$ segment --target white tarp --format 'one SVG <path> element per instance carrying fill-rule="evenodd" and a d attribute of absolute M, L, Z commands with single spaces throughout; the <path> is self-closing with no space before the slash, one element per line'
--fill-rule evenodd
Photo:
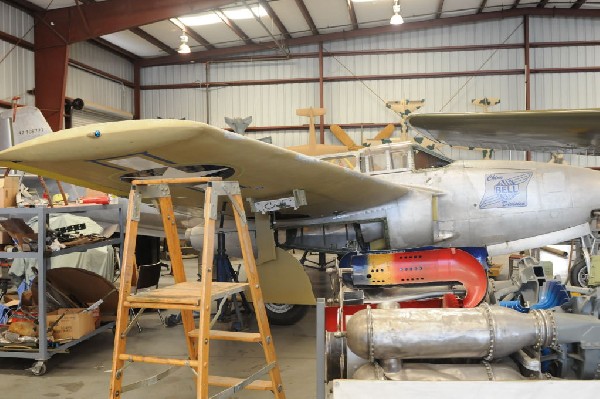
<path fill-rule="evenodd" d="M 49 268 L 68 267 L 73 267 L 85 269 L 100 275 L 110 281 L 113 281 L 114 271 L 114 250 L 111 245 L 88 250 L 84 252 L 76 252 L 51 258 L 49 264 Z M 81 231 L 81 234 L 101 234 L 104 229 L 90 218 L 71 214 L 50 214 L 49 219 L 50 230 L 77 224 L 86 224 L 86 229 Z M 35 277 L 31 267 L 37 267 L 37 260 L 33 259 L 15 259 L 9 271 L 9 273 L 20 279 L 25 278 L 28 282 Z M 28 223 L 37 233 L 37 217 L 33 217 Z"/>

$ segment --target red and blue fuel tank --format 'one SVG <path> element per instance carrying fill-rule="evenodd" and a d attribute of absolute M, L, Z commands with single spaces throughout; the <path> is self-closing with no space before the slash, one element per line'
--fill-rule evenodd
<path fill-rule="evenodd" d="M 362 254 L 347 254 L 340 263 L 340 267 L 352 268 L 352 282 L 355 287 L 396 286 L 408 285 L 457 282 L 465 286 L 466 294 L 463 301 L 463 307 L 475 307 L 483 300 L 487 291 L 488 281 L 486 271 L 482 265 L 474 256 L 463 250 L 454 248 L 445 248 L 399 252 L 382 252 Z"/>

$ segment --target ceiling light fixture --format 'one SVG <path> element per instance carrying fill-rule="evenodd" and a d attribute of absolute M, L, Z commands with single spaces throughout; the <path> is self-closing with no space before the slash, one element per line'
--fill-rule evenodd
<path fill-rule="evenodd" d="M 239 8 L 224 10 L 222 12 L 229 20 L 243 20 L 256 18 L 254 16 L 261 18 L 269 15 L 261 5 L 250 8 L 252 9 L 244 8 Z M 221 23 L 224 21 L 213 11 L 211 12 L 207 12 L 200 14 L 184 16 L 178 18 L 180 22 L 189 27 L 209 25 Z"/>
<path fill-rule="evenodd" d="M 251 19 L 255 18 L 255 14 L 258 17 L 263 17 L 268 15 L 266 11 L 261 5 L 250 8 L 252 9 L 244 8 L 228 10 L 224 10 L 224 14 L 231 20 L 238 20 Z"/>
<path fill-rule="evenodd" d="M 205 13 L 196 15 L 180 17 L 178 19 L 185 25 L 189 27 L 198 26 L 210 25 L 220 23 L 223 21 L 213 12 L 209 13 Z"/>
<path fill-rule="evenodd" d="M 182 35 L 180 36 L 181 42 L 181 43 L 177 51 L 178 53 L 183 54 L 187 54 L 191 53 L 191 50 L 188 44 L 187 44 L 189 39 L 185 32 L 186 31 L 182 31 Z"/>
<path fill-rule="evenodd" d="M 404 20 L 400 13 L 401 8 L 400 7 L 399 0 L 394 0 L 393 10 L 394 14 L 391 18 L 390 20 L 390 24 L 393 25 L 400 25 L 404 23 Z"/>

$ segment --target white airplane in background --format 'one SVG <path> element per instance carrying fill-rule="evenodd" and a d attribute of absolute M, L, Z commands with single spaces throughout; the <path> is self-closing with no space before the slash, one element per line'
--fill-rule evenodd
<path fill-rule="evenodd" d="M 358 249 L 367 253 L 373 249 L 395 252 L 418 249 L 422 254 L 434 248 L 461 248 L 478 258 L 561 242 L 589 234 L 592 215 L 600 206 L 600 181 L 596 171 L 572 166 L 519 161 L 454 161 L 412 144 L 390 144 L 362 150 L 347 158 L 358 170 L 340 167 L 327 160 L 321 160 L 257 141 L 198 122 L 174 120 L 141 120 L 92 125 L 66 130 L 37 138 L 0 152 L 0 165 L 123 196 L 128 194 L 130 179 L 167 175 L 214 176 L 239 181 L 244 197 L 250 199 L 259 210 L 269 201 L 290 197 L 300 189 L 306 197 L 306 206 L 275 209 L 272 221 L 258 213 L 255 222 L 263 292 L 267 301 L 288 304 L 313 304 L 314 300 L 308 279 L 297 260 L 281 248 L 274 249 L 272 230 L 277 233 L 279 247 L 328 252 L 343 253 Z M 409 120 L 412 125 L 452 144 L 451 139 L 458 138 L 461 145 L 484 147 L 510 145 L 514 149 L 535 149 L 536 143 L 543 148 L 595 148 L 594 139 L 600 125 L 600 110 L 466 114 L 446 117 L 442 115 L 414 115 Z M 203 200 L 195 186 L 173 186 L 171 192 L 176 205 L 199 209 Z M 578 139 L 565 147 L 565 141 L 540 139 L 560 134 Z M 525 137 L 528 148 L 519 148 L 520 137 Z M 197 239 L 203 232 L 199 226 L 192 234 Z M 374 277 L 369 277 L 367 283 L 377 285 Z M 472 138 L 463 138 L 462 132 L 470 133 Z"/>

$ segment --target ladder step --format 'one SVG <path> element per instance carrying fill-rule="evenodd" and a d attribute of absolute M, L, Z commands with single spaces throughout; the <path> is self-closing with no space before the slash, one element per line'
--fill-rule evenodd
<path fill-rule="evenodd" d="M 127 354 L 123 353 L 118 355 L 118 359 L 125 361 L 156 364 L 161 364 L 177 366 L 181 366 L 198 367 L 198 361 L 196 360 L 169 358 L 150 356 Z"/>
<path fill-rule="evenodd" d="M 244 381 L 244 379 L 238 378 L 218 376 L 212 376 L 208 375 L 208 384 L 211 386 L 225 387 L 225 388 L 234 386 Z M 271 381 L 261 380 L 255 380 L 246 386 L 244 389 L 253 390 L 273 391 L 273 384 Z"/>
<path fill-rule="evenodd" d="M 196 307 L 200 306 L 201 300 L 200 296 L 201 288 L 201 282 L 184 282 L 161 288 L 140 292 L 136 294 L 127 296 L 125 303 L 127 307 L 164 308 L 173 308 L 177 306 L 189 306 Z M 213 282 L 211 288 L 211 296 L 213 300 L 223 298 L 242 291 L 249 285 L 246 283 Z"/>
<path fill-rule="evenodd" d="M 253 342 L 258 343 L 262 341 L 260 333 L 236 332 L 217 330 L 210 330 L 210 339 L 217 340 L 233 341 L 246 342 Z M 199 330 L 195 329 L 188 333 L 189 337 L 198 338 Z"/>

